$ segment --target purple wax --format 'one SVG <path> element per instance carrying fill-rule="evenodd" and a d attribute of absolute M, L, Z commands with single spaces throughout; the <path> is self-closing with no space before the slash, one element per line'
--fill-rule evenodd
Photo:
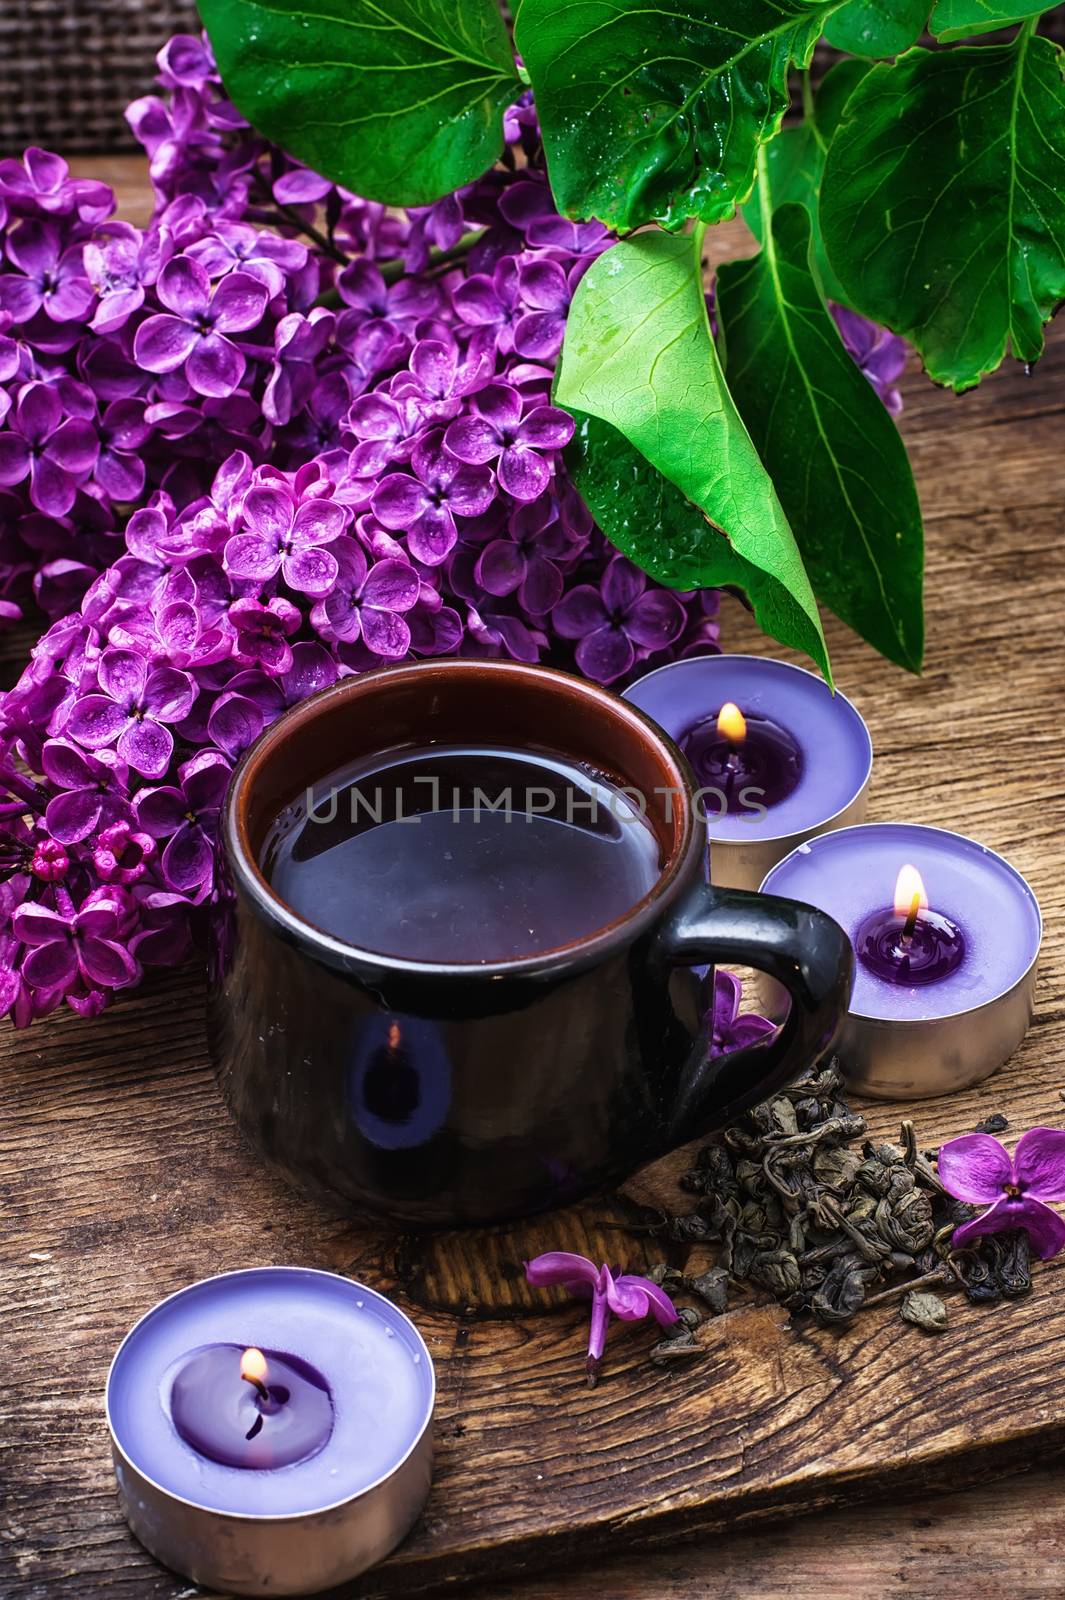
<path fill-rule="evenodd" d="M 262 1380 L 254 1383 L 241 1375 L 244 1350 L 238 1345 L 218 1344 L 202 1347 L 180 1361 L 171 1385 L 170 1412 L 177 1432 L 194 1450 L 220 1464 L 243 1469 L 283 1467 L 315 1455 L 327 1443 L 333 1427 L 333 1407 L 328 1384 L 319 1372 L 298 1358 L 271 1350 L 264 1351 L 266 1370 Z"/>
<path fill-rule="evenodd" d="M 872 747 L 863 719 L 844 695 L 832 692 L 822 679 L 807 671 L 767 657 L 726 654 L 683 659 L 651 672 L 625 690 L 625 698 L 649 714 L 677 743 L 690 742 L 691 756 L 700 757 L 693 731 L 708 726 L 715 733 L 716 710 L 730 700 L 766 739 L 770 729 L 779 729 L 795 753 L 785 762 L 779 747 L 771 762 L 777 775 L 772 792 L 759 802 L 765 811 L 715 807 L 713 796 L 707 797 L 707 825 L 711 842 L 744 843 L 812 832 L 843 812 L 863 790 L 871 769 Z"/>
<path fill-rule="evenodd" d="M 685 731 L 677 741 L 693 770 L 700 789 L 710 791 L 701 796 L 708 817 L 748 814 L 762 806 L 776 806 L 786 799 L 802 780 L 803 754 L 793 735 L 769 717 L 746 713 L 743 737 L 730 737 L 718 730 L 719 707 Z"/>
<path fill-rule="evenodd" d="M 897 915 L 889 910 L 901 866 L 912 863 L 923 879 L 929 911 L 919 911 L 918 924 L 930 916 L 942 919 L 939 960 L 947 947 L 945 923 L 957 931 L 961 954 L 949 970 L 928 983 L 899 983 L 897 973 L 885 978 L 868 960 L 858 959 L 850 1008 L 851 1016 L 918 1021 L 946 1017 L 984 1005 L 1015 987 L 1035 963 L 1041 939 L 1041 917 L 1037 901 L 1027 882 L 1006 860 L 973 840 L 946 831 L 914 824 L 862 824 L 822 835 L 796 848 L 767 874 L 761 887 L 765 892 L 794 898 L 825 910 L 847 930 L 857 948 L 872 919 L 886 925 Z"/>
<path fill-rule="evenodd" d="M 951 974 L 964 958 L 966 945 L 962 931 L 947 918 L 928 910 L 919 911 L 913 919 L 891 907 L 870 914 L 858 926 L 852 939 L 859 961 L 876 977 L 896 985 L 914 987 L 940 981 Z"/>
<path fill-rule="evenodd" d="M 172 1494 L 209 1509 L 249 1516 L 294 1515 L 347 1501 L 391 1474 L 412 1450 L 431 1421 L 435 1382 L 429 1353 L 413 1324 L 383 1296 L 344 1277 L 308 1269 L 270 1266 L 231 1273 L 199 1282 L 161 1302 L 135 1325 L 116 1353 L 107 1384 L 107 1411 L 120 1448 L 141 1473 Z M 239 1375 L 241 1354 L 252 1347 L 267 1356 L 267 1390 L 288 1390 L 288 1401 L 272 1391 L 255 1445 L 299 1396 L 294 1442 L 316 1446 L 288 1462 L 232 1461 L 234 1412 L 210 1416 L 219 1383 L 235 1371 L 237 1385 L 255 1392 Z M 252 1425 L 260 1411 L 241 1396 L 236 1409 Z M 203 1393 L 203 1415 L 197 1410 L 193 1389 Z M 197 1363 L 205 1351 L 211 1352 L 206 1370 Z"/>

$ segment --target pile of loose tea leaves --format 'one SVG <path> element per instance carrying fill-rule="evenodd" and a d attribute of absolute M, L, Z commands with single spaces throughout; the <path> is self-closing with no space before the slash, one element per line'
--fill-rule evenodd
<path fill-rule="evenodd" d="M 952 1249 L 953 1230 L 979 1210 L 946 1194 L 936 1176 L 934 1151 L 920 1151 L 912 1122 L 903 1122 L 899 1145 L 865 1140 L 866 1121 L 842 1099 L 843 1077 L 835 1060 L 743 1116 L 716 1142 L 705 1146 L 680 1185 L 692 1198 L 692 1210 L 666 1218 L 667 1236 L 677 1241 L 720 1244 L 717 1266 L 697 1277 L 661 1264 L 649 1274 L 667 1290 L 698 1302 L 651 1355 L 661 1366 L 701 1353 L 693 1332 L 706 1310 L 720 1315 L 737 1285 L 767 1291 L 797 1319 L 811 1316 L 823 1325 L 845 1326 L 865 1307 L 899 1298 L 902 1318 L 931 1333 L 947 1327 L 946 1290 L 961 1290 L 975 1304 L 1023 1294 L 1030 1289 L 1029 1240 L 1025 1231 L 988 1236 L 967 1249 Z M 999 1132 L 1008 1124 L 998 1113 L 981 1124 L 978 1131 Z"/>

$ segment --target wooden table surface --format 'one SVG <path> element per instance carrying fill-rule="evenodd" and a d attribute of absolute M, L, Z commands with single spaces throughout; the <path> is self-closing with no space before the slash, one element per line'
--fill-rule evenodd
<path fill-rule="evenodd" d="M 187 972 L 158 981 L 94 1024 L 63 1016 L 0 1040 L 0 1307 L 3 1317 L 0 1353 L 0 1594 L 7 1600 L 51 1600 L 55 1596 L 168 1600 L 197 1593 L 154 1566 L 131 1540 L 116 1511 L 100 1413 L 101 1380 L 116 1337 L 165 1290 L 211 1272 L 269 1259 L 328 1262 L 358 1258 L 358 1227 L 325 1219 L 257 1170 L 221 1112 L 204 1061 L 201 981 Z M 1063 329 L 1030 379 L 1013 365 L 964 398 L 942 394 L 914 373 L 906 382 L 903 428 L 914 459 L 928 530 L 928 665 L 920 682 L 888 667 L 831 621 L 828 629 L 838 681 L 870 717 L 878 754 L 871 816 L 933 821 L 975 833 L 1012 857 L 1033 882 L 1049 919 L 1036 1024 L 1019 1058 L 990 1087 L 985 1099 L 1016 1113 L 1018 1128 L 1049 1117 L 1050 1085 L 1065 1085 L 1065 899 L 1062 717 L 1065 712 L 1065 574 L 1060 536 L 1065 489 L 1065 334 Z M 510 1584 L 484 1580 L 462 1591 L 473 1600 L 697 1600 L 945 1595 L 1016 1600 L 1065 1592 L 1065 1472 L 1037 1457 L 1029 1472 L 963 1492 L 945 1468 L 938 1497 L 837 1509 L 746 1532 L 740 1526 L 713 1537 L 634 1550 L 621 1529 L 615 1547 L 589 1561 L 570 1548 L 563 1571 L 531 1571 Z M 138 162 L 80 162 L 77 168 L 118 182 L 123 216 L 143 220 L 147 194 Z M 737 606 L 724 610 L 725 643 L 734 648 L 767 648 Z M 1065 1421 L 1065 1395 L 1059 1384 L 1041 1392 L 1048 1418 Z M 932 1104 L 920 1121 L 928 1142 L 961 1129 L 938 1130 Z M 738 232 L 726 227 L 712 232 L 714 244 L 735 252 Z M 625 1470 L 621 1455 L 603 1460 L 603 1474 Z M 1008 1303 L 981 1315 L 1015 1316 Z M 984 1374 L 990 1404 L 998 1377 Z"/>

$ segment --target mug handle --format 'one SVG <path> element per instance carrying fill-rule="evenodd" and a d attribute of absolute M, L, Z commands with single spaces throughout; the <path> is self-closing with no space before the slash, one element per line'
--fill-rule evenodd
<path fill-rule="evenodd" d="M 672 1107 L 667 1108 L 669 1149 L 715 1131 L 797 1079 L 828 1051 L 841 1028 L 851 991 L 854 957 L 850 940 L 842 928 L 823 911 L 790 899 L 700 883 L 657 932 L 651 960 L 667 967 L 726 963 L 756 968 L 782 983 L 792 1000 L 786 1020 L 772 1039 L 711 1059 L 709 1029 L 701 1033 Z"/>

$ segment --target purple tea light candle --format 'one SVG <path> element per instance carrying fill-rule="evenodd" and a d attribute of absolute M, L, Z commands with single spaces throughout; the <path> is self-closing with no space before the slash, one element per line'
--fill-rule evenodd
<path fill-rule="evenodd" d="M 408 1532 L 423 1508 L 431 1480 L 434 1373 L 428 1350 L 414 1325 L 389 1300 L 352 1280 L 308 1268 L 268 1267 L 229 1273 L 194 1284 L 154 1306 L 130 1331 L 114 1358 L 107 1382 L 107 1415 L 121 1503 L 133 1533 L 158 1560 L 207 1588 L 244 1594 L 289 1595 L 314 1593 L 351 1579 L 388 1554 Z"/>
<path fill-rule="evenodd" d="M 1041 912 L 1029 884 L 1005 859 L 971 839 L 933 827 L 888 823 L 850 827 L 804 843 L 765 876 L 763 891 L 791 897 L 826 910 L 850 933 L 857 959 L 850 1008 L 837 1047 L 852 1088 L 882 1099 L 927 1097 L 963 1088 L 982 1080 L 1004 1064 L 1025 1035 L 1033 1013 L 1036 967 L 1042 932 Z M 769 1001 L 772 1014 L 779 1015 L 781 1000 L 775 989 Z"/>
<path fill-rule="evenodd" d="M 682 659 L 652 671 L 625 690 L 624 697 L 650 715 L 681 748 L 696 776 L 707 818 L 712 884 L 755 890 L 768 870 L 804 840 L 863 820 L 872 762 L 872 745 L 866 725 L 851 702 L 812 673 L 771 658 L 733 654 Z"/>

